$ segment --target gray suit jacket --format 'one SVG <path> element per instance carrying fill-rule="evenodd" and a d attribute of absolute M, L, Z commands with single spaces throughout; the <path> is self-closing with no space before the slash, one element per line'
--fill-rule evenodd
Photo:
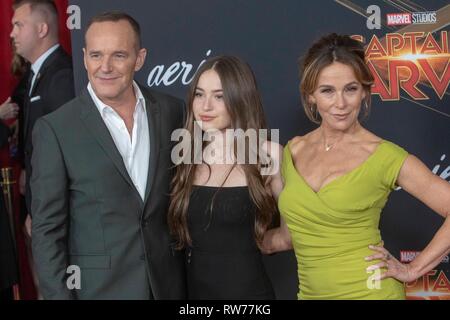
<path fill-rule="evenodd" d="M 184 106 L 183 101 L 141 87 L 146 103 L 150 135 L 150 157 L 145 202 L 140 196 L 126 170 L 122 158 L 113 141 L 111 136 L 87 90 L 83 91 L 81 95 L 54 112 L 39 119 L 33 131 L 33 148 L 32 163 L 33 173 L 31 178 L 33 223 L 32 228 L 32 248 L 43 297 L 49 299 L 185 299 L 185 278 L 183 252 L 175 251 L 167 226 L 167 213 L 169 201 L 169 188 L 173 165 L 170 157 L 172 144 L 170 139 L 172 131 L 183 126 Z M 81 290 L 69 290 L 66 284 L 67 275 L 66 270 L 69 265 L 78 265 L 81 270 Z"/>

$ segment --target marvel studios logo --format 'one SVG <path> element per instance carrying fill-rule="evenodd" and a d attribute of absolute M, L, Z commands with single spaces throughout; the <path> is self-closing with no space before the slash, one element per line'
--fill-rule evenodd
<path fill-rule="evenodd" d="M 393 13 L 387 14 L 387 25 L 390 26 L 402 25 L 417 24 L 433 24 L 437 23 L 437 17 L 435 11 L 429 11 L 425 12 L 405 13 Z"/>
<path fill-rule="evenodd" d="M 416 258 L 420 253 L 420 251 L 400 251 L 400 260 L 402 263 L 406 263 L 410 262 Z M 449 263 L 449 256 L 447 255 L 442 259 L 441 263 Z"/>

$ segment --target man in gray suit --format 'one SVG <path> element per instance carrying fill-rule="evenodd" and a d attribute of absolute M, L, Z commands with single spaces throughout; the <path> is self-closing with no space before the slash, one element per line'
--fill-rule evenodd
<path fill-rule="evenodd" d="M 56 111 L 39 119 L 33 132 L 34 152 L 32 158 L 33 173 L 31 178 L 33 223 L 32 228 L 33 251 L 43 296 L 47 299 L 185 299 L 185 281 L 183 253 L 175 250 L 168 229 L 166 216 L 169 199 L 169 187 L 172 176 L 171 149 L 171 132 L 183 125 L 184 105 L 181 100 L 139 86 L 133 80 L 134 73 L 143 66 L 146 54 L 140 43 L 140 27 L 134 19 L 124 13 L 110 12 L 94 17 L 88 26 L 85 37 L 84 60 L 90 84 L 79 96 Z M 74 277 L 80 269 L 81 288 L 77 288 Z M 66 269 L 75 265 L 74 274 L 70 275 Z M 76 288 L 71 290 L 67 282 L 74 284 Z"/>

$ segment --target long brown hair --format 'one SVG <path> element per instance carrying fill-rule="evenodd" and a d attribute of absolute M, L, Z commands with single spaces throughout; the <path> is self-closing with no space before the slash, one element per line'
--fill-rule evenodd
<path fill-rule="evenodd" d="M 193 103 L 198 82 L 201 75 L 206 71 L 212 69 L 216 71 L 221 81 L 225 105 L 230 116 L 232 129 L 241 129 L 245 131 L 249 129 L 266 129 L 266 123 L 260 95 L 258 91 L 254 75 L 248 64 L 236 57 L 230 56 L 217 56 L 206 61 L 198 70 L 191 83 L 188 91 L 187 118 L 185 125 L 190 134 L 192 147 L 194 143 L 194 122 Z M 181 164 L 176 167 L 176 172 L 172 182 L 171 202 L 169 207 L 168 222 L 171 233 L 177 241 L 177 248 L 181 249 L 192 244 L 187 221 L 187 214 L 196 167 L 192 158 L 196 156 L 192 154 L 189 164 Z M 264 233 L 271 224 L 277 209 L 276 202 L 266 187 L 268 176 L 261 176 L 261 162 L 259 156 L 256 164 L 247 164 L 241 165 L 246 177 L 251 198 L 257 208 L 254 231 L 255 240 L 259 245 L 262 241 Z M 211 202 L 211 211 L 213 205 Z M 225 182 L 223 181 L 221 188 Z"/>
<path fill-rule="evenodd" d="M 321 38 L 310 47 L 305 57 L 299 59 L 300 77 L 301 81 L 300 87 L 301 97 L 304 109 L 307 116 L 311 121 L 317 124 L 321 122 L 320 116 L 317 111 L 317 107 L 309 102 L 308 96 L 316 90 L 320 72 L 326 67 L 336 61 L 350 66 L 353 70 L 357 79 L 362 85 L 365 92 L 365 105 L 363 117 L 367 117 L 370 110 L 371 98 L 371 87 L 374 82 L 373 76 L 365 61 L 365 53 L 364 48 L 361 42 L 354 39 L 347 35 L 340 35 L 333 33 Z"/>
<path fill-rule="evenodd" d="M 29 63 L 21 56 L 16 53 L 14 48 L 13 51 L 13 55 L 11 63 L 11 72 L 15 77 L 20 78 L 26 73 L 28 66 L 29 68 Z"/>

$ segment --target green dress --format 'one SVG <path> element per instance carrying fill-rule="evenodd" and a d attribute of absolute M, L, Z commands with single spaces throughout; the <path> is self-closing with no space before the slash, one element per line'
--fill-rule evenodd
<path fill-rule="evenodd" d="M 284 150 L 282 172 L 285 182 L 285 186 L 279 198 L 279 209 L 289 229 L 298 265 L 299 287 L 298 299 L 405 299 L 404 285 L 395 279 L 389 278 L 379 281 L 373 281 L 374 272 L 368 274 L 365 268 L 380 261 L 376 260 L 367 263 L 364 258 L 375 253 L 367 247 L 381 243 L 379 227 L 380 214 L 391 192 L 396 186 L 396 180 L 403 163 L 408 154 L 405 150 L 390 142 L 383 140 L 365 162 L 346 174 L 337 178 L 315 193 L 295 168 L 288 144 Z"/>

